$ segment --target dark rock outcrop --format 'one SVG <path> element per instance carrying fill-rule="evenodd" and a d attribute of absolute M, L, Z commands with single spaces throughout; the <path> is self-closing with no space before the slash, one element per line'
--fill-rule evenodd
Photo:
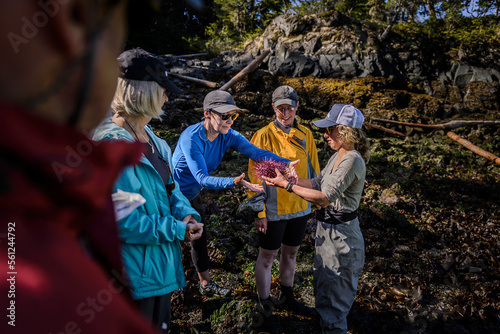
<path fill-rule="evenodd" d="M 334 11 L 327 20 L 318 16 L 309 16 L 301 18 L 293 14 L 285 14 L 277 17 L 271 22 L 262 35 L 247 43 L 241 51 L 229 51 L 212 60 L 212 68 L 239 69 L 245 66 L 264 49 L 271 48 L 271 53 L 262 66 L 276 75 L 290 77 L 302 77 L 312 75 L 316 77 L 331 78 L 375 77 L 397 78 L 413 82 L 428 81 L 438 81 L 445 86 L 451 84 L 464 89 L 469 83 L 478 81 L 488 83 L 500 81 L 500 65 L 496 62 L 483 62 L 484 66 L 468 64 L 466 57 L 461 57 L 459 61 L 449 60 L 438 64 L 433 55 L 427 54 L 425 45 L 419 45 L 417 41 L 410 43 L 401 43 L 396 40 L 380 43 L 377 33 L 358 21 Z M 498 59 L 500 54 L 493 54 L 492 59 Z"/>

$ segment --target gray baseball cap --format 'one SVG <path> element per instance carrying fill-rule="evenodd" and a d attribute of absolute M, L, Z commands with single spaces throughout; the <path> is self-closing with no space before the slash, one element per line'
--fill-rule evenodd
<path fill-rule="evenodd" d="M 278 107 L 280 105 L 286 104 L 290 105 L 294 107 L 297 107 L 297 103 L 298 99 L 296 91 L 291 87 L 286 85 L 284 85 L 277 88 L 276 88 L 272 95 L 272 102 L 274 106 L 274 107 Z"/>
<path fill-rule="evenodd" d="M 227 113 L 236 110 L 242 110 L 238 107 L 237 107 L 231 94 L 225 91 L 217 90 L 212 91 L 205 96 L 203 104 L 203 108 L 205 111 L 213 109 L 215 111 L 221 113 Z"/>
<path fill-rule="evenodd" d="M 351 105 L 341 104 L 335 104 L 328 113 L 326 117 L 323 119 L 312 122 L 316 127 L 322 128 L 331 127 L 339 124 L 344 125 L 355 128 L 361 128 L 364 121 L 364 117 L 361 111 Z"/>

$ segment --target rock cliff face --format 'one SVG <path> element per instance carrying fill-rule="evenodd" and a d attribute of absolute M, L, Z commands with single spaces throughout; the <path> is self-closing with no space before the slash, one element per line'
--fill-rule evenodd
<path fill-rule="evenodd" d="M 491 53 L 488 57 L 472 62 L 462 55 L 457 60 L 438 58 L 416 41 L 411 42 L 398 40 L 398 36 L 393 36 L 383 44 L 379 40 L 376 32 L 358 21 L 334 11 L 327 19 L 314 16 L 301 18 L 293 14 L 284 14 L 274 19 L 262 35 L 247 43 L 241 51 L 227 51 L 211 61 L 212 68 L 241 69 L 267 48 L 271 49 L 271 53 L 261 66 L 278 76 L 288 77 L 347 78 L 381 77 L 404 82 L 421 87 L 425 93 L 433 97 L 443 97 L 443 94 L 452 92 L 455 98 L 458 94 L 462 103 L 479 98 L 477 94 L 471 94 L 478 85 L 485 91 L 479 92 L 479 97 L 492 94 L 493 100 L 488 108 L 499 109 L 498 89 L 500 77 L 500 62 L 491 60 L 500 58 L 499 48 L 491 48 Z"/>

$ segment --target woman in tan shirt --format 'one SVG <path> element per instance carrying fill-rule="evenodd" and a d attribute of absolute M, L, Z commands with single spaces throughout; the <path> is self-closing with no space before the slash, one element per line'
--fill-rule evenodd
<path fill-rule="evenodd" d="M 365 253 L 363 236 L 360 229 L 357 213 L 364 185 L 366 170 L 365 162 L 369 160 L 369 143 L 361 128 L 364 118 L 361 112 L 351 105 L 335 104 L 324 119 L 313 122 L 314 126 L 327 129 L 324 135 L 330 147 L 336 151 L 320 174 L 312 179 L 299 179 L 297 184 L 289 183 L 280 173 L 275 179 L 265 178 L 266 183 L 284 188 L 321 207 L 317 214 L 317 227 L 315 245 L 314 276 L 313 280 L 316 309 L 321 318 L 322 333 L 347 333 L 347 316 L 354 300 L 357 289 L 357 281 L 364 264 Z"/>

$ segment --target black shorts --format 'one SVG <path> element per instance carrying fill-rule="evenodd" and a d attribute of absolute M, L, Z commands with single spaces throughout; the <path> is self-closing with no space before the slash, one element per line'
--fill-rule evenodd
<path fill-rule="evenodd" d="M 305 236 L 305 229 L 308 219 L 308 215 L 288 220 L 274 221 L 268 221 L 266 234 L 259 232 L 259 246 L 264 249 L 269 250 L 276 250 L 280 248 L 282 244 L 292 247 L 300 246 Z"/>

